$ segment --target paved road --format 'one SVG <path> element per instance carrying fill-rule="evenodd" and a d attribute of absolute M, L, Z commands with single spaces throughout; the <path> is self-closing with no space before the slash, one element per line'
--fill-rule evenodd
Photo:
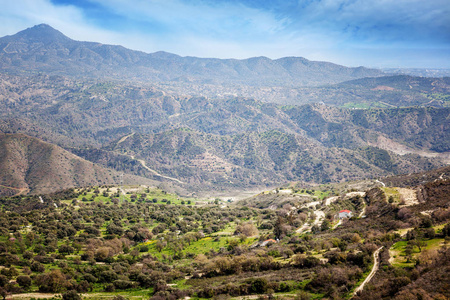
<path fill-rule="evenodd" d="M 370 273 L 359 287 L 354 290 L 353 296 L 355 296 L 358 292 L 363 290 L 366 283 L 367 284 L 371 280 L 377 271 L 379 267 L 379 252 L 382 250 L 383 246 L 379 248 L 373 253 L 374 260 L 374 264 L 371 272 Z"/>

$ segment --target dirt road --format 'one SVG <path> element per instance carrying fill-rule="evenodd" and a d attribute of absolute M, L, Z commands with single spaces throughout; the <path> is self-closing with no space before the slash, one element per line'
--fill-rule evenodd
<path fill-rule="evenodd" d="M 174 181 L 175 181 L 182 184 L 183 182 L 175 178 L 163 175 L 154 170 L 147 167 L 145 161 L 140 159 L 135 159 L 139 162 L 140 162 L 143 167 L 149 171 L 160 177 Z"/>
<path fill-rule="evenodd" d="M 370 273 L 359 287 L 354 290 L 353 296 L 354 296 L 359 292 L 363 290 L 366 283 L 367 284 L 371 280 L 377 271 L 379 267 L 379 252 L 382 250 L 383 246 L 379 248 L 373 253 L 374 260 L 374 264 L 371 272 Z"/>
<path fill-rule="evenodd" d="M 405 204 L 403 205 L 399 205 L 402 207 L 407 206 L 411 206 L 419 204 L 419 202 L 417 198 L 417 194 L 415 190 L 404 188 L 397 188 L 397 192 L 398 191 L 400 195 L 402 200 L 404 200 Z"/>
<path fill-rule="evenodd" d="M 305 232 L 310 231 L 313 226 L 316 225 L 320 227 L 325 217 L 325 213 L 324 212 L 320 210 L 317 210 L 313 212 L 316 216 L 316 217 L 313 223 L 311 224 L 306 223 L 296 231 L 296 232 L 300 234 Z"/>

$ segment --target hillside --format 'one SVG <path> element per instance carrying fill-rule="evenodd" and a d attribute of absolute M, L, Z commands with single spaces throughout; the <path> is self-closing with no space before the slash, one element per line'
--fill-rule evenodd
<path fill-rule="evenodd" d="M 277 131 L 256 132 L 236 135 L 219 135 L 203 133 L 195 130 L 181 128 L 155 134 L 133 134 L 104 148 L 104 154 L 97 152 L 97 156 L 89 155 L 90 151 L 85 150 L 77 153 L 96 162 L 107 161 L 107 166 L 121 168 L 125 171 L 133 168 L 132 162 L 122 159 L 120 163 L 104 159 L 110 151 L 145 161 L 146 165 L 168 176 L 174 177 L 195 187 L 220 189 L 234 187 L 246 188 L 259 185 L 268 186 L 289 181 L 301 181 L 321 183 L 342 181 L 346 180 L 428 170 L 442 165 L 438 160 L 425 158 L 415 155 L 398 155 L 392 152 L 369 146 L 350 149 L 323 146 L 316 140 L 297 134 L 288 134 Z"/>
<path fill-rule="evenodd" d="M 74 41 L 48 25 L 42 24 L 22 31 L 14 35 L 0 38 L 0 69 L 15 74 L 27 73 L 34 74 L 41 72 L 52 75 L 62 75 L 80 77 L 103 78 L 126 80 L 137 80 L 149 82 L 179 82 L 209 84 L 238 84 L 262 86 L 271 85 L 290 85 L 299 86 L 335 83 L 358 78 L 383 75 L 381 71 L 362 67 L 354 68 L 349 68 L 326 62 L 318 62 L 299 57 L 288 57 L 274 60 L 264 57 L 256 57 L 243 60 L 187 57 L 181 57 L 177 55 L 164 52 L 158 52 L 149 54 L 127 49 L 121 46 L 105 45 L 99 43 Z"/>
<path fill-rule="evenodd" d="M 64 77 L 52 76 L 17 77 L 2 74 L 0 85 L 0 128 L 5 132 L 11 129 L 13 133 L 18 130 L 68 146 L 92 145 L 96 146 L 113 141 L 133 132 L 146 133 L 165 131 L 171 128 L 187 127 L 204 132 L 222 135 L 273 130 L 304 135 L 317 139 L 326 146 L 348 147 L 362 146 L 368 143 L 382 147 L 379 137 L 390 140 L 391 148 L 407 148 L 445 152 L 449 149 L 448 122 L 449 108 L 432 108 L 405 107 L 386 109 L 352 110 L 317 104 L 285 106 L 239 97 L 220 99 L 183 95 L 167 92 L 159 87 L 116 82 L 80 80 L 72 80 Z"/>
<path fill-rule="evenodd" d="M 432 208 L 443 206 L 448 206 L 448 191 L 450 180 L 450 166 L 443 167 L 422 172 L 403 174 L 372 179 L 344 181 L 337 183 L 315 184 L 302 181 L 294 181 L 284 185 L 276 187 L 270 190 L 239 201 L 236 205 L 253 207 L 262 209 L 269 208 L 280 208 L 287 204 L 293 205 L 295 203 L 303 205 L 313 202 L 315 207 L 316 204 L 324 204 L 331 205 L 335 202 L 339 202 L 343 200 L 347 200 L 369 190 L 381 189 L 383 193 L 378 193 L 378 196 L 385 195 L 381 198 L 387 201 L 390 195 L 398 203 L 409 193 L 415 196 L 413 198 L 421 197 L 421 203 L 414 201 L 415 207 L 414 209 L 418 212 Z M 345 202 L 344 206 L 350 203 Z"/>
<path fill-rule="evenodd" d="M 191 96 L 181 96 L 150 85 L 134 85 L 129 83 L 81 80 L 74 80 L 59 76 L 17 77 L 3 74 L 0 88 L 3 101 L 0 102 L 0 131 L 6 133 L 24 133 L 61 146 L 84 158 L 122 172 L 163 180 L 157 173 L 178 179 L 194 188 L 227 188 L 277 184 L 292 180 L 301 180 L 318 183 L 422 171 L 441 166 L 439 158 L 448 163 L 450 145 L 449 108 L 415 107 L 384 109 L 353 110 L 318 104 L 284 106 L 238 97 L 219 99 Z M 146 169 L 136 158 L 146 161 Z M 192 143 L 186 150 L 185 139 Z"/>
<path fill-rule="evenodd" d="M 43 23 L 0 40 L 0 296 L 5 299 L 209 299 L 352 299 L 356 300 L 383 299 L 405 300 L 450 299 L 450 86 L 450 77 L 387 76 L 379 70 L 347 67 L 295 57 L 275 59 L 256 57 L 242 60 L 186 57 L 164 52 L 149 54 L 112 45 L 76 41 Z"/>
<path fill-rule="evenodd" d="M 69 152 L 59 147 L 22 134 L 0 134 L 0 195 L 8 195 L 32 193 L 47 193 L 70 187 L 79 186 L 89 186 L 109 184 L 117 184 L 120 182 L 119 173 L 109 170 L 80 158 Z M 129 183 L 133 182 L 138 183 L 152 183 L 151 180 L 146 179 L 135 176 L 125 176 L 124 180 Z"/>

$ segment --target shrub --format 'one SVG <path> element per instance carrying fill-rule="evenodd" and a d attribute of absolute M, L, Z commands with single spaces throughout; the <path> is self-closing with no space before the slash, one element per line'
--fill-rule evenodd
<path fill-rule="evenodd" d="M 62 294 L 62 299 L 65 300 L 80 300 L 82 299 L 80 295 L 74 290 L 70 290 Z"/>
<path fill-rule="evenodd" d="M 19 285 L 20 286 L 26 289 L 30 287 L 32 283 L 32 281 L 30 277 L 25 275 L 21 275 L 17 277 L 16 280 Z"/>
<path fill-rule="evenodd" d="M 115 280 L 113 283 L 115 288 L 118 289 L 122 289 L 122 290 L 126 289 L 130 289 L 136 287 L 136 284 L 134 282 L 127 280 Z"/>
<path fill-rule="evenodd" d="M 115 290 L 115 286 L 112 284 L 108 284 L 104 287 L 104 291 L 107 292 L 114 292 Z"/>

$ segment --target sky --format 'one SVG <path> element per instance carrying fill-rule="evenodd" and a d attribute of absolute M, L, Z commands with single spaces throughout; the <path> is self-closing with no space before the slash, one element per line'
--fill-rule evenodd
<path fill-rule="evenodd" d="M 328 61 L 352 67 L 361 66 L 383 68 L 450 68 L 450 0 L 0 0 L 0 36 L 9 35 L 41 23 L 48 24 L 73 39 L 119 45 L 146 52 L 166 51 L 183 56 L 230 58 L 242 59 L 251 57 L 264 56 L 274 59 L 289 56 L 305 57 L 310 60 Z"/>

